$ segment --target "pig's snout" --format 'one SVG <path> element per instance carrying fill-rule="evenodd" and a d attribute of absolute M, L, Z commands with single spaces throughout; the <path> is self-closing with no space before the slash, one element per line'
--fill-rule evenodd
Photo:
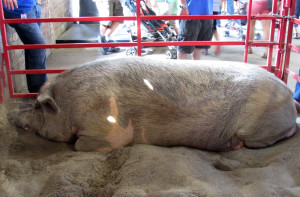
<path fill-rule="evenodd" d="M 10 124 L 13 125 L 17 126 L 16 122 L 17 122 L 16 118 L 18 114 L 18 110 L 13 110 L 15 111 L 12 111 L 7 114 L 7 118 Z"/>
<path fill-rule="evenodd" d="M 27 130 L 29 129 L 28 124 L 26 120 L 26 119 L 22 113 L 20 115 L 20 110 L 15 110 L 11 111 L 11 112 L 7 114 L 7 118 L 10 124 L 22 129 Z"/>

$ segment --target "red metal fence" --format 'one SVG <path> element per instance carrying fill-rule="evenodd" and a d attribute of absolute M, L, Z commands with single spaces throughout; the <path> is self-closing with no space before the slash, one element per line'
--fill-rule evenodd
<path fill-rule="evenodd" d="M 300 49 L 292 44 L 293 23 L 300 24 L 299 20 L 293 17 L 295 9 L 295 0 L 281 0 L 280 14 L 277 14 L 277 4 L 278 0 L 273 0 L 273 7 L 270 15 L 251 16 L 252 0 L 248 0 L 248 15 L 205 15 L 183 16 L 141 16 L 140 11 L 140 2 L 137 0 L 137 12 L 136 16 L 128 17 L 114 16 L 116 17 L 99 17 L 59 18 L 24 19 L 4 19 L 3 14 L 2 0 L 0 4 L 0 23 L 3 45 L 3 57 L 2 66 L 0 66 L 0 102 L 4 102 L 3 90 L 5 86 L 5 76 L 6 76 L 10 97 L 14 98 L 35 97 L 35 93 L 14 93 L 12 76 L 17 75 L 24 74 L 59 73 L 64 71 L 63 69 L 28 70 L 12 70 L 8 50 L 25 49 L 48 48 L 76 48 L 99 47 L 107 47 L 111 46 L 116 47 L 137 47 L 138 55 L 141 56 L 142 51 L 142 47 L 149 46 L 180 46 L 199 45 L 245 45 L 244 62 L 247 62 L 247 52 L 248 46 L 268 46 L 268 57 L 266 65 L 260 65 L 286 82 L 289 74 L 297 80 L 300 81 L 300 77 L 288 69 L 289 65 L 290 55 L 291 49 L 299 53 Z M 134 20 L 137 24 L 137 42 L 100 43 L 93 43 L 57 44 L 42 44 L 19 45 L 8 45 L 6 33 L 5 24 L 14 23 L 20 23 L 41 22 L 45 23 L 52 22 L 103 21 L 107 21 L 109 20 L 113 21 L 126 20 Z M 247 19 L 247 32 L 245 41 L 200 41 L 180 42 L 176 41 L 166 42 L 142 42 L 141 37 L 141 20 L 180 20 L 194 19 Z M 271 28 L 269 40 L 258 41 L 250 40 L 249 42 L 250 19 L 267 20 L 271 20 Z M 275 21 L 279 20 L 279 26 L 277 39 L 275 42 Z M 275 64 L 272 66 L 272 55 L 274 45 L 276 50 Z M 5 63 L 6 73 L 4 70 L 4 65 Z"/>

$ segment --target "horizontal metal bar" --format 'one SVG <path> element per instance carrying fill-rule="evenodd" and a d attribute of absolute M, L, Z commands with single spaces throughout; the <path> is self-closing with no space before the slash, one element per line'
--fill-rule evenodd
<path fill-rule="evenodd" d="M 48 23 L 53 22 L 73 22 L 100 21 L 116 21 L 133 20 L 137 20 L 137 17 L 129 16 L 131 17 L 125 16 L 113 16 L 111 17 L 81 17 L 73 18 L 69 17 L 51 18 L 21 19 L 5 19 L 4 18 L 3 23 L 7 24 L 16 23 L 39 23 L 44 22 Z M 177 15 L 171 15 L 157 16 L 155 15 L 151 16 L 147 15 L 149 16 L 140 16 L 141 21 L 142 20 L 185 20 L 200 19 L 198 20 L 205 19 L 207 20 L 212 19 L 236 19 L 234 20 L 243 19 L 247 19 L 247 15 Z M 258 16 L 253 16 L 251 17 L 260 20 L 275 19 L 279 19 L 282 17 L 267 15 L 262 15 Z"/>
<path fill-rule="evenodd" d="M 32 70 L 33 69 L 29 70 L 12 70 L 11 69 L 10 74 L 16 75 L 25 74 L 50 74 L 61 73 L 65 71 L 67 69 L 36 69 Z"/>
<path fill-rule="evenodd" d="M 28 98 L 35 97 L 39 94 L 35 93 L 13 93 L 11 96 L 11 98 Z"/>
<path fill-rule="evenodd" d="M 116 42 L 114 43 L 83 43 L 61 44 L 38 44 L 16 45 L 9 45 L 5 48 L 9 50 L 18 49 L 29 49 L 50 48 L 74 48 L 107 47 L 134 47 L 138 45 L 138 43 L 136 42 Z M 245 41 L 169 41 L 167 42 L 141 42 L 142 47 L 143 46 L 180 46 L 201 45 L 245 45 Z M 265 46 L 272 45 L 270 46 L 280 45 L 280 43 L 265 41 L 253 41 L 250 45 L 257 46 Z"/>
<path fill-rule="evenodd" d="M 294 51 L 300 54 L 300 47 L 294 45 L 290 45 L 290 48 Z"/>
<path fill-rule="evenodd" d="M 14 49 L 31 49 L 48 48 L 81 48 L 100 47 L 108 47 L 112 46 L 129 47 L 138 45 L 135 43 L 129 43 L 120 42 L 116 43 L 81 43 L 63 44 L 35 44 L 17 45 L 9 45 L 5 48 L 9 50 Z"/>
<path fill-rule="evenodd" d="M 295 23 L 300 25 L 300 20 L 295 18 L 294 17 L 291 21 L 294 23 Z"/>

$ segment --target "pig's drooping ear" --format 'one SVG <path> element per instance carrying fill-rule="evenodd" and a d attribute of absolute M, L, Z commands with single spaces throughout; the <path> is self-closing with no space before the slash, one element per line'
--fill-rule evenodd
<path fill-rule="evenodd" d="M 60 111 L 60 110 L 53 98 L 48 95 L 41 95 L 37 97 L 37 101 L 42 105 L 44 106 L 46 110 L 50 113 L 59 113 Z"/>

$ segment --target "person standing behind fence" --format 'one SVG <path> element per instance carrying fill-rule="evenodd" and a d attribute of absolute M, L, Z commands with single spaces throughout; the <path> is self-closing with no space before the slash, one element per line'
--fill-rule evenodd
<path fill-rule="evenodd" d="M 213 0 L 214 4 L 213 2 L 213 15 L 219 15 L 219 14 L 221 10 L 221 4 L 220 0 Z M 219 42 L 219 38 L 217 30 L 217 19 L 214 19 L 213 22 L 213 36 L 217 42 L 218 40 Z M 216 54 L 214 55 L 219 55 L 221 51 L 220 45 L 216 45 L 214 53 Z M 202 49 L 202 54 L 207 55 L 208 55 L 208 49 Z"/>
<path fill-rule="evenodd" d="M 167 15 L 177 15 L 178 11 L 177 0 L 167 0 L 168 6 L 168 11 Z M 172 26 L 176 34 L 176 36 L 177 36 L 179 32 L 177 27 L 176 20 L 169 20 L 170 25 Z"/>
<path fill-rule="evenodd" d="M 234 5 L 233 0 L 227 0 L 227 13 L 230 15 L 234 15 Z M 233 26 L 232 21 L 232 19 L 228 19 L 227 21 L 227 25 L 226 23 L 225 27 L 229 27 L 228 28 L 232 26 Z"/>
<path fill-rule="evenodd" d="M 96 4 L 99 14 L 100 17 L 122 16 L 124 15 L 123 12 L 123 8 L 121 3 L 120 0 L 93 0 Z M 121 24 L 125 21 L 100 21 L 100 28 L 99 26 L 100 31 L 100 35 L 99 39 L 100 43 L 113 42 L 114 42 L 110 37 L 120 24 Z M 100 51 L 103 55 L 106 55 L 108 51 L 109 52 L 119 52 L 121 48 L 115 47 L 102 47 L 101 46 Z"/>
<path fill-rule="evenodd" d="M 213 20 L 179 20 L 179 32 L 178 41 L 210 41 L 212 38 Z M 179 0 L 180 9 L 179 11 L 179 15 L 212 15 L 213 11 L 213 0 Z M 187 59 L 187 54 L 192 54 L 192 58 L 195 60 L 200 60 L 201 54 L 201 48 L 210 48 L 210 46 L 177 46 L 178 54 L 177 52 L 178 59 Z"/>
<path fill-rule="evenodd" d="M 264 14 L 268 14 L 271 12 L 271 8 L 269 5 L 269 1 L 272 1 L 270 0 L 253 0 L 252 3 L 252 7 L 251 14 L 252 16 Z M 262 20 L 263 36 L 265 41 L 269 39 L 270 29 L 270 25 L 271 21 L 269 20 Z M 256 19 L 254 19 L 250 21 L 249 40 L 253 40 L 254 38 L 254 34 Z M 267 58 L 267 47 L 265 47 L 265 50 L 262 56 L 260 57 L 264 58 Z M 251 54 L 252 54 L 252 48 L 250 45 L 248 48 L 248 53 Z"/>
<path fill-rule="evenodd" d="M 14 19 L 37 18 L 41 18 L 41 0 L 3 0 L 4 14 L 5 19 Z M 22 42 L 25 44 L 47 44 L 42 34 L 41 29 L 41 23 L 13 23 L 15 24 L 8 24 L 15 29 Z M 25 49 L 25 69 L 46 69 L 46 49 Z M 31 93 L 38 92 L 40 88 L 47 79 L 46 74 L 28 74 L 26 75 L 28 90 Z"/>

